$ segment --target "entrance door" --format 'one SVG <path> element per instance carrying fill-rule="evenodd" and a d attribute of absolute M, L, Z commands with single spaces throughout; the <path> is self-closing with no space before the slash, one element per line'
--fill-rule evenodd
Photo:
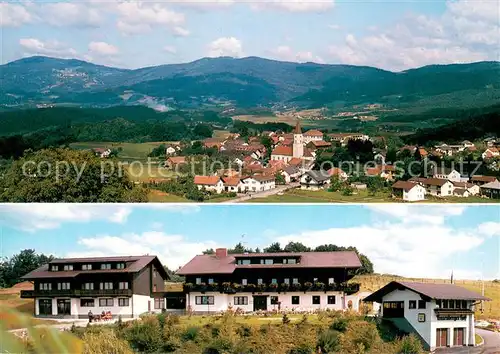
<path fill-rule="evenodd" d="M 58 315 L 71 315 L 71 300 L 69 299 L 58 299 L 57 302 L 57 311 Z"/>
<path fill-rule="evenodd" d="M 441 328 L 437 328 L 439 329 L 436 329 L 436 347 L 446 347 L 448 342 L 447 340 L 448 338 L 448 329 Z"/>
<path fill-rule="evenodd" d="M 455 328 L 454 331 L 454 345 L 457 346 L 463 346 L 464 344 L 464 335 L 465 331 L 464 328 Z"/>
<path fill-rule="evenodd" d="M 40 299 L 38 300 L 39 310 L 39 315 L 52 315 L 52 299 Z"/>
<path fill-rule="evenodd" d="M 258 310 L 267 311 L 267 297 L 265 296 L 255 296 L 253 297 L 254 305 L 254 311 L 260 311 Z"/>
<path fill-rule="evenodd" d="M 383 305 L 383 317 L 390 318 L 399 318 L 404 317 L 404 303 L 403 301 L 397 302 L 384 302 Z"/>

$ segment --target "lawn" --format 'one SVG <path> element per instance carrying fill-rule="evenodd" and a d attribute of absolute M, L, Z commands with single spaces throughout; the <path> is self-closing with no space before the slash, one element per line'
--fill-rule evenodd
<path fill-rule="evenodd" d="M 152 189 L 151 189 L 148 195 L 148 201 L 154 203 L 187 203 L 194 202 L 183 197 L 166 193 L 158 190 Z"/>
<path fill-rule="evenodd" d="M 372 197 L 367 190 L 361 190 L 350 196 L 345 196 L 340 192 L 329 192 L 325 190 L 315 191 L 296 189 L 292 189 L 284 192 L 283 195 L 273 195 L 269 197 L 249 200 L 250 202 L 277 203 L 333 203 L 331 202 L 340 203 L 380 203 L 395 202 L 392 198 L 388 197 L 387 193 L 378 193 Z"/>
<path fill-rule="evenodd" d="M 153 179 L 154 180 L 168 180 L 175 176 L 175 172 L 159 166 L 153 163 L 149 164 L 142 162 L 140 163 L 134 163 L 130 165 L 125 165 L 124 168 L 128 173 L 130 180 L 136 182 L 148 182 Z"/>
<path fill-rule="evenodd" d="M 253 326 L 254 325 L 259 326 L 265 324 L 282 324 L 283 314 L 268 314 L 268 316 L 244 315 L 235 317 L 236 323 Z M 194 315 L 190 316 L 186 315 L 187 316 L 180 316 L 180 323 L 186 327 L 195 326 L 203 326 L 214 321 L 213 320 L 218 316 L 211 315 L 207 316 L 203 315 Z M 304 318 L 304 314 L 287 314 L 287 317 L 290 319 L 291 323 L 295 323 L 299 322 Z M 318 324 L 322 323 L 316 314 L 306 314 L 307 322 L 313 324 Z"/>
<path fill-rule="evenodd" d="M 118 155 L 119 158 L 125 160 L 139 160 L 143 161 L 147 160 L 147 155 L 155 148 L 162 144 L 167 144 L 173 142 L 158 142 L 136 143 L 107 142 L 106 142 L 79 142 L 70 144 L 70 147 L 76 149 L 88 149 L 99 148 L 122 149 Z"/>
<path fill-rule="evenodd" d="M 361 291 L 368 291 L 372 292 L 379 289 L 392 281 L 410 281 L 432 283 L 450 283 L 450 279 L 436 279 L 414 278 L 406 278 L 387 275 L 362 275 L 353 278 L 352 282 L 357 282 L 361 284 Z M 476 318 L 485 319 L 500 319 L 500 282 L 486 281 L 484 283 L 485 293 L 484 295 L 493 300 L 484 302 L 483 307 L 483 314 L 480 310 L 480 306 L 476 306 Z M 475 292 L 481 294 L 481 280 L 454 280 L 455 285 L 463 287 Z"/>

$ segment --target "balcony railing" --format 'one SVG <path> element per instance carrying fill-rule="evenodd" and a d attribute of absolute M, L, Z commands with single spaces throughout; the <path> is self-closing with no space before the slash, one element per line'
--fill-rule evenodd
<path fill-rule="evenodd" d="M 68 290 L 21 290 L 21 298 L 46 297 L 83 297 L 116 296 L 132 296 L 132 290 L 128 289 L 96 290 L 88 290 L 70 289 Z"/>
<path fill-rule="evenodd" d="M 360 284 L 356 283 L 348 284 L 344 283 L 338 284 L 327 284 L 319 282 L 314 283 L 310 282 L 306 282 L 302 284 L 298 283 L 288 284 L 284 283 L 280 284 L 270 283 L 272 284 L 250 284 L 244 285 L 236 283 L 224 283 L 220 284 L 216 283 L 210 284 L 200 284 L 184 283 L 183 286 L 184 292 L 215 292 L 227 293 L 250 292 L 296 292 L 319 291 L 342 291 L 348 295 L 356 293 L 360 290 Z"/>

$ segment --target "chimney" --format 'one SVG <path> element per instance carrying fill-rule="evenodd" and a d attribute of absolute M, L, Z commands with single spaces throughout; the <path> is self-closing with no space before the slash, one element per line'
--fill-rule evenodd
<path fill-rule="evenodd" d="M 215 252 L 217 258 L 224 258 L 228 256 L 227 249 L 225 248 L 217 248 Z"/>

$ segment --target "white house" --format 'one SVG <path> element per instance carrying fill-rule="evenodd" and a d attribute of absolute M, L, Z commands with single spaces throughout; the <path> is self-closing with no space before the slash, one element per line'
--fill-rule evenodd
<path fill-rule="evenodd" d="M 326 171 L 322 170 L 321 171 L 315 170 L 305 171 L 300 180 L 301 189 L 308 190 L 319 190 L 324 188 L 330 184 L 330 180 L 331 178 L 330 174 Z"/>
<path fill-rule="evenodd" d="M 93 151 L 95 154 L 101 158 L 108 158 L 111 154 L 112 153 L 111 149 L 107 148 L 94 148 Z"/>
<path fill-rule="evenodd" d="M 359 284 L 346 284 L 353 276 L 352 271 L 362 266 L 355 252 L 305 252 L 228 254 L 226 249 L 219 248 L 212 254 L 198 255 L 176 272 L 185 277 L 186 308 L 196 313 L 211 313 L 225 311 L 230 307 L 245 312 L 263 311 L 298 312 L 307 312 L 321 309 L 342 310 L 351 309 L 355 311 L 359 309 L 359 301 L 366 296 L 359 293 Z"/>
<path fill-rule="evenodd" d="M 408 181 L 397 181 L 392 187 L 394 196 L 401 198 L 405 201 L 413 202 L 416 201 L 420 201 L 425 200 L 426 190 L 420 183 L 416 183 Z"/>
<path fill-rule="evenodd" d="M 475 346 L 474 309 L 477 301 L 489 301 L 489 299 L 464 288 L 451 284 L 418 283 L 393 281 L 364 299 L 365 302 L 375 302 L 381 304 L 381 317 L 390 321 L 403 332 L 414 333 L 423 343 L 426 350 L 432 350 L 442 347 L 465 346 Z"/>
<path fill-rule="evenodd" d="M 433 171 L 433 178 L 443 179 L 448 180 L 452 182 L 464 182 L 468 180 L 468 178 L 462 178 L 460 172 L 454 169 L 450 168 L 442 167 L 444 168 L 436 167 Z"/>
<path fill-rule="evenodd" d="M 177 151 L 177 149 L 172 146 L 168 146 L 166 149 L 166 155 L 172 155 L 176 153 Z"/>
<path fill-rule="evenodd" d="M 296 166 L 288 166 L 283 169 L 280 172 L 284 177 L 287 184 L 300 178 L 301 174 L 301 170 Z"/>
<path fill-rule="evenodd" d="M 317 130 L 308 130 L 303 134 L 304 138 L 304 143 L 307 144 L 313 141 L 322 141 L 323 139 L 323 134 L 321 131 Z"/>
<path fill-rule="evenodd" d="M 410 179 L 410 182 L 417 182 L 422 184 L 426 189 L 426 193 L 435 196 L 442 197 L 453 196 L 454 184 L 448 180 L 444 179 L 434 178 L 424 178 L 416 177 Z"/>
<path fill-rule="evenodd" d="M 224 190 L 224 183 L 221 177 L 217 176 L 208 176 L 196 175 L 198 176 L 194 176 L 194 183 L 198 188 L 200 190 L 204 189 L 208 191 L 212 191 L 217 193 L 218 194 L 222 193 Z"/>
<path fill-rule="evenodd" d="M 245 191 L 246 187 L 245 185 L 240 178 L 236 177 L 222 177 L 223 182 L 224 186 L 224 191 L 229 192 L 243 193 Z"/>
<path fill-rule="evenodd" d="M 248 177 L 242 178 L 241 182 L 242 182 L 245 187 L 245 192 L 259 192 L 266 191 L 271 189 L 276 188 L 275 181 L 275 177 L 270 175 L 269 176 L 259 175 L 255 175 Z"/>
<path fill-rule="evenodd" d="M 276 160 L 288 162 L 293 159 L 296 158 L 308 160 L 314 160 L 314 156 L 311 151 L 304 146 L 304 135 L 301 130 L 300 124 L 298 121 L 293 132 L 293 141 L 292 146 L 286 145 L 279 145 L 272 151 L 271 156 L 271 160 Z"/>
<path fill-rule="evenodd" d="M 348 178 L 348 176 L 346 172 L 341 169 L 336 167 L 333 167 L 326 172 L 331 176 L 336 176 L 342 181 L 346 181 Z"/>
<path fill-rule="evenodd" d="M 494 158 L 500 156 L 500 154 L 499 150 L 495 147 L 489 147 L 489 148 L 485 150 L 482 154 L 483 161 L 485 159 L 487 159 Z"/>
<path fill-rule="evenodd" d="M 480 193 L 480 186 L 472 183 L 466 182 L 452 182 L 454 186 L 454 195 L 461 196 L 471 196 L 479 195 Z"/>

